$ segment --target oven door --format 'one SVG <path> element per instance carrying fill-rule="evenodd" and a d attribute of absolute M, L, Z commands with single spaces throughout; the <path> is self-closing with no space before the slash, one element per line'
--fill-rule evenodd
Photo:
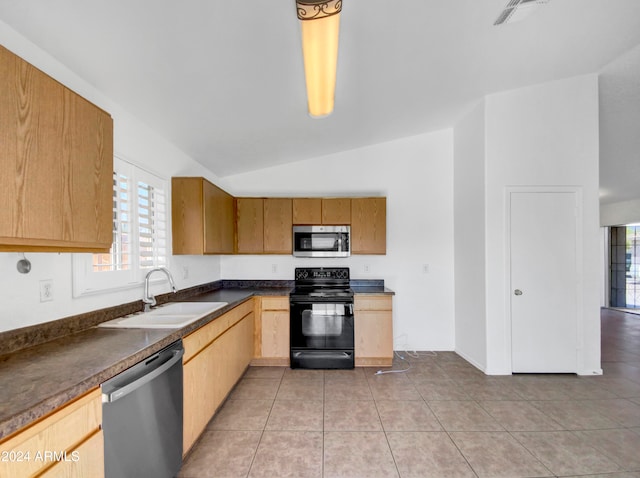
<path fill-rule="evenodd" d="M 291 302 L 290 336 L 291 354 L 291 368 L 352 368 L 354 360 L 354 320 L 352 303 Z"/>

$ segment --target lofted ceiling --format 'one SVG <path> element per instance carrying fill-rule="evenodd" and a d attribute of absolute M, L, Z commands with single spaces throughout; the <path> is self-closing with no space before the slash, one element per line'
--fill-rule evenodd
<path fill-rule="evenodd" d="M 507 2 L 503 0 L 344 0 L 342 13 L 335 112 L 326 119 L 311 119 L 307 114 L 299 28 L 294 0 L 191 0 L 179 2 L 164 0 L 0 0 L 0 20 L 36 44 L 219 176 L 223 176 L 355 148 L 452 126 L 474 101 L 486 94 L 581 74 L 594 73 L 640 43 L 640 0 L 552 0 L 522 21 L 497 27 L 492 24 Z"/>

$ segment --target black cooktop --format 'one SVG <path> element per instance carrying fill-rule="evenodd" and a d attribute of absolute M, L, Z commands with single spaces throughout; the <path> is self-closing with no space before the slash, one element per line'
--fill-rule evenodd
<path fill-rule="evenodd" d="M 352 300 L 354 293 L 350 287 L 349 268 L 339 267 L 327 268 L 322 267 L 318 268 L 295 268 L 295 289 L 291 292 L 290 297 L 292 301 L 299 300 L 318 300 L 322 301 L 342 299 L 343 300 Z"/>

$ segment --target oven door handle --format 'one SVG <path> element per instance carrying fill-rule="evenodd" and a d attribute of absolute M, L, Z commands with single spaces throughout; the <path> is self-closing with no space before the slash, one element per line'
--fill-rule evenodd
<path fill-rule="evenodd" d="M 305 299 L 300 299 L 290 300 L 290 307 L 304 305 L 325 304 L 329 304 L 344 305 L 346 309 L 348 307 L 351 313 L 353 313 L 353 302 L 346 302 L 339 300 L 314 300 L 313 298 Z"/>

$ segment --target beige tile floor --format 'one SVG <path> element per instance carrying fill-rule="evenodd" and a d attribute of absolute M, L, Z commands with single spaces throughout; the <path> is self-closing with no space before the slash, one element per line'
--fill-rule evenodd
<path fill-rule="evenodd" d="M 517 477 L 582 476 L 617 478 L 640 478 L 640 316 L 603 309 L 602 350 L 604 376 L 546 375 L 486 376 L 453 352 L 405 357 L 412 366 L 407 372 L 375 375 L 376 368 L 345 371 L 314 371 L 267 367 L 250 367 L 185 461 L 179 476 L 185 478 L 228 477 L 270 478 L 339 477 L 348 478 L 403 477 Z M 396 360 L 395 369 L 406 368 L 407 362 Z"/>

